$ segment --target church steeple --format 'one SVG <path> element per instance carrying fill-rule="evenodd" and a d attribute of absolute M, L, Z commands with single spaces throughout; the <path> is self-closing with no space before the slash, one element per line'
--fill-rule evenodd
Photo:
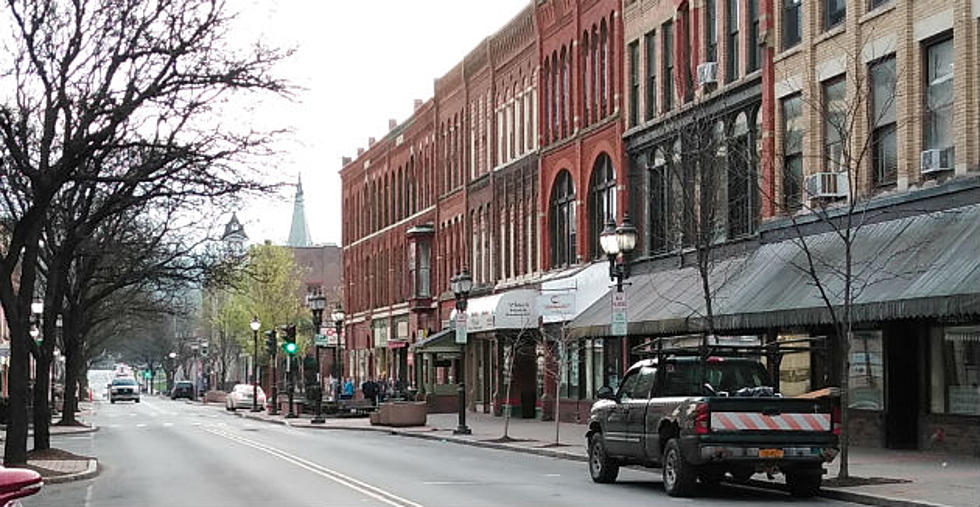
<path fill-rule="evenodd" d="M 296 247 L 303 247 L 312 246 L 308 226 L 306 220 L 302 184 L 300 175 L 298 176 L 291 226 L 287 242 L 287 246 Z"/>

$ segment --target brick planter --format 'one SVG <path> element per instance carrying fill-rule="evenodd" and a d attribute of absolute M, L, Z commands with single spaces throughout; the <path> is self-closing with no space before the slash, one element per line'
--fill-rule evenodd
<path fill-rule="evenodd" d="M 426 424 L 427 418 L 427 407 L 425 402 L 393 402 L 380 404 L 378 410 L 371 414 L 370 421 L 372 425 L 399 427 L 416 426 L 422 426 Z"/>

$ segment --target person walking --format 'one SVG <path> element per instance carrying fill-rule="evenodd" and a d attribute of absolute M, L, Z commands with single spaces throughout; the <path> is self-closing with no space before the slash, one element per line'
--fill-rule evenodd
<path fill-rule="evenodd" d="M 348 400 L 352 399 L 354 394 L 355 388 L 352 380 L 349 376 L 343 384 L 342 399 Z"/>

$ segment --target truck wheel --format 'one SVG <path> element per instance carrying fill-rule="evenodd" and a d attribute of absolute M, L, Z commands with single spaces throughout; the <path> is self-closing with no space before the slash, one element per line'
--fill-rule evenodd
<path fill-rule="evenodd" d="M 744 484 L 748 482 L 754 474 L 754 470 L 750 469 L 734 469 L 729 472 L 732 477 L 734 482 L 740 484 Z"/>
<path fill-rule="evenodd" d="M 697 474 L 695 468 L 686 461 L 680 449 L 678 439 L 672 438 L 666 443 L 663 461 L 663 482 L 665 490 L 670 496 L 679 497 L 691 496 L 697 483 Z"/>
<path fill-rule="evenodd" d="M 822 474 L 818 471 L 804 470 L 806 471 L 786 472 L 786 479 L 791 495 L 795 497 L 806 498 L 813 497 L 818 493 L 822 483 Z"/>
<path fill-rule="evenodd" d="M 618 463 L 607 455 L 601 432 L 592 435 L 589 447 L 589 469 L 592 480 L 597 483 L 611 483 L 616 480 L 620 467 Z"/>
<path fill-rule="evenodd" d="M 111 404 L 115 404 L 116 401 L 114 399 L 110 399 L 110 402 Z"/>

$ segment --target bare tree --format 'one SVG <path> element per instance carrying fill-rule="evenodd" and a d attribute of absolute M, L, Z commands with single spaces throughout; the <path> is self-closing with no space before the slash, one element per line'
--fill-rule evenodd
<path fill-rule="evenodd" d="M 70 182 L 90 182 L 132 199 L 178 195 L 229 195 L 252 187 L 247 156 L 265 151 L 268 136 L 232 125 L 218 125 L 217 113 L 237 91 L 285 93 L 285 85 L 269 74 L 283 53 L 258 46 L 242 52 L 230 46 L 227 35 L 232 18 L 222 0 L 99 2 L 95 0 L 72 2 L 8 0 L 2 21 L 10 28 L 4 41 L 9 71 L 0 75 L 0 86 L 9 91 L 0 100 L 0 205 L 7 221 L 7 244 L 0 257 L 0 298 L 12 333 L 10 374 L 11 416 L 5 443 L 5 464 L 23 464 L 26 459 L 27 357 L 33 353 L 43 358 L 28 337 L 30 303 L 38 283 L 37 269 L 43 231 L 52 204 Z"/>

